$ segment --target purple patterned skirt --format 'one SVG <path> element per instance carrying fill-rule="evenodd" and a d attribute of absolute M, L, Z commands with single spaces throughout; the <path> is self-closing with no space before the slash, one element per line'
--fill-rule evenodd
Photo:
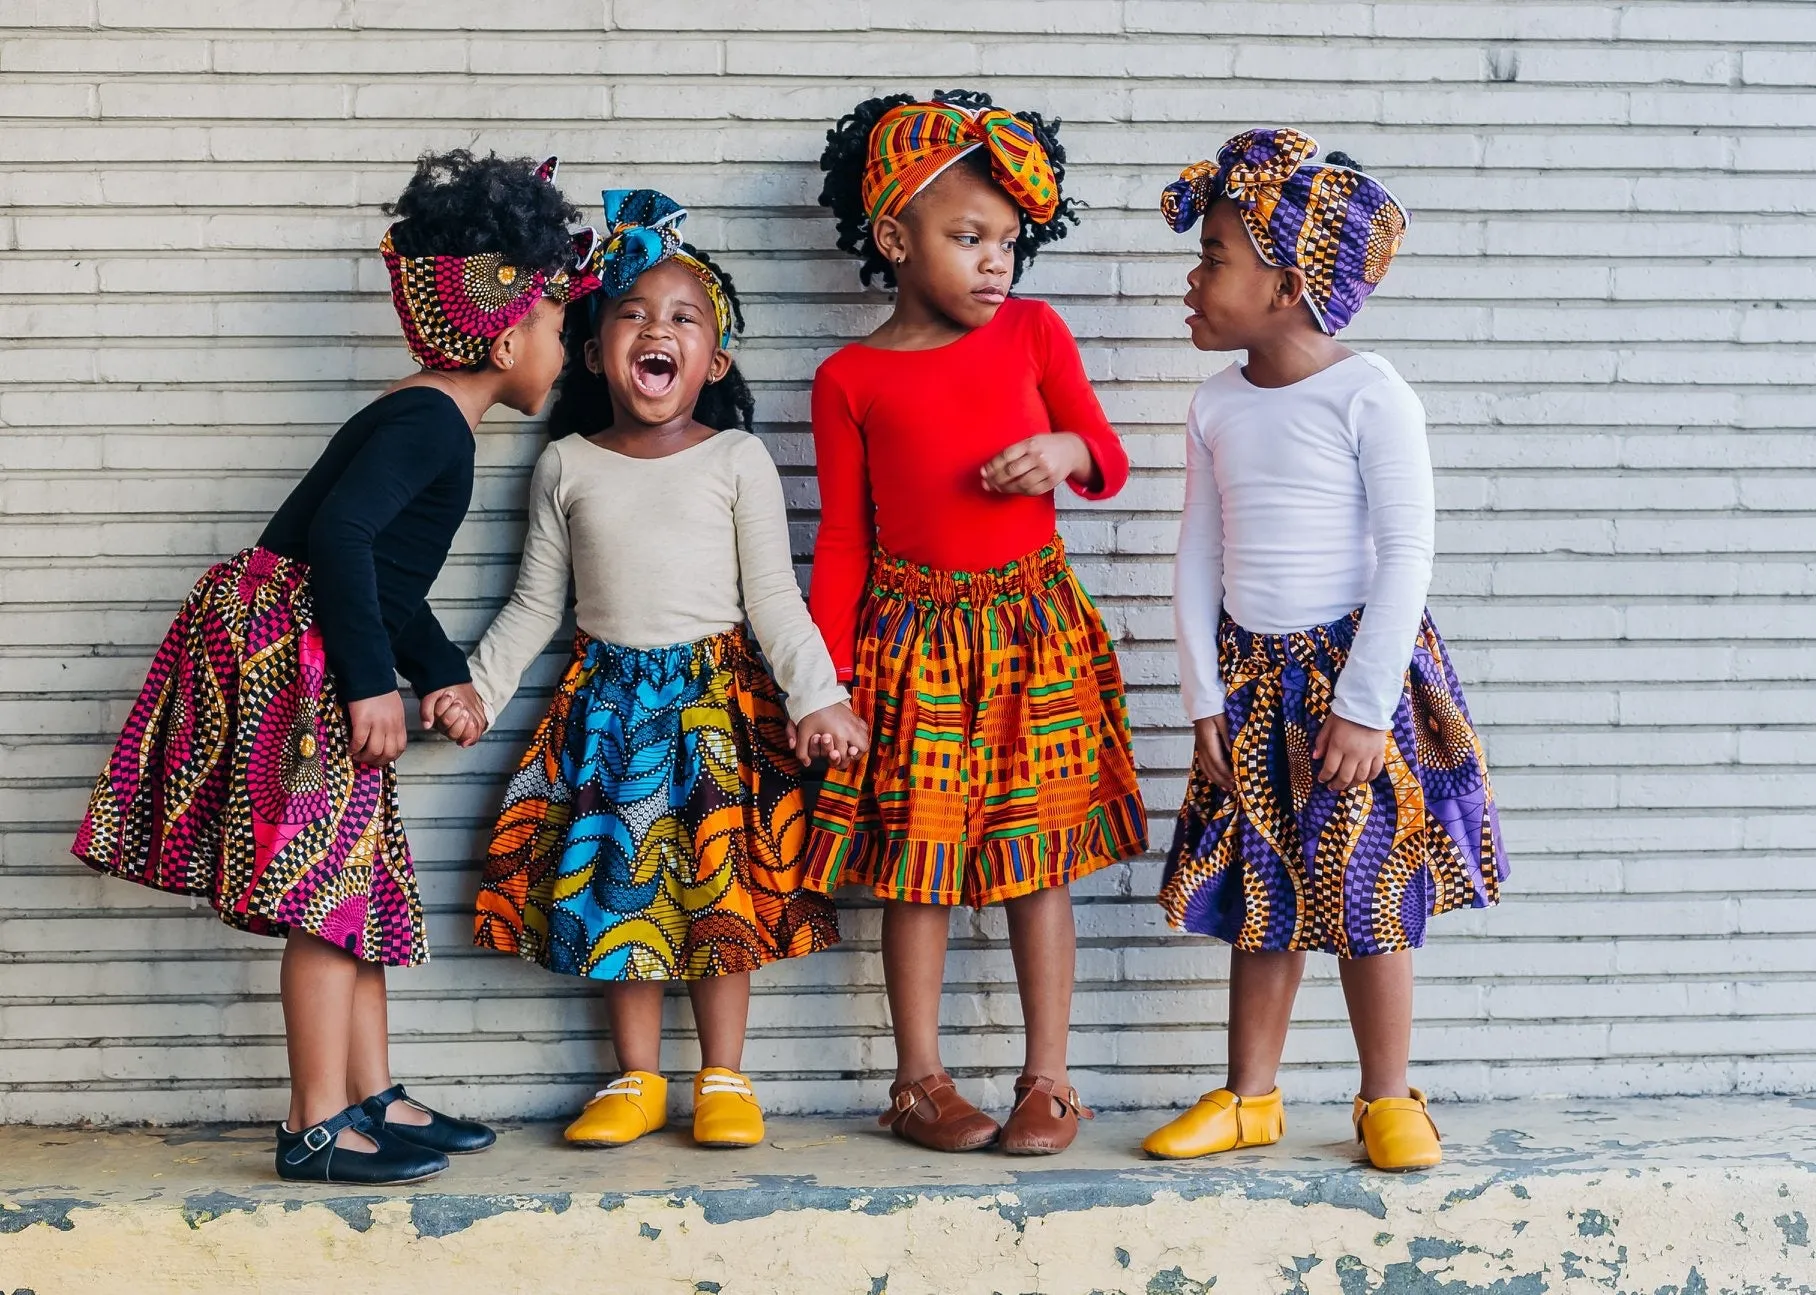
<path fill-rule="evenodd" d="M 421 905 L 397 802 L 394 768 L 359 765 L 349 758 L 349 724 L 315 626 L 307 567 L 255 547 L 211 569 L 197 582 L 155 656 L 141 693 L 96 787 L 71 852 L 95 869 L 163 891 L 204 896 L 233 928 L 279 937 L 298 927 L 368 962 L 410 966 L 427 960 Z"/>
<path fill-rule="evenodd" d="M 1280 637 L 1250 633 L 1225 616 L 1220 626 L 1219 653 L 1237 792 L 1232 797 L 1193 770 L 1159 898 L 1173 926 L 1218 938 L 1244 951 L 1320 951 L 1356 958 L 1422 946 L 1427 918 L 1456 908 L 1493 906 L 1507 870 L 1485 758 L 1444 643 L 1428 614 L 1423 618 L 1387 745 L 1385 770 L 1373 781 L 1337 795 L 1316 781 L 1311 754 L 1362 615 L 1361 611 L 1325 626 Z"/>

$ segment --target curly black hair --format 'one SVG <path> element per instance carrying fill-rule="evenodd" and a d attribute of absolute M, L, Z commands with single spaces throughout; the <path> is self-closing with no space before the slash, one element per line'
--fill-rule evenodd
<path fill-rule="evenodd" d="M 571 261 L 573 240 L 568 227 L 582 216 L 554 184 L 537 177 L 538 162 L 527 158 L 503 159 L 494 152 L 480 158 L 464 148 L 441 153 L 424 153 L 402 195 L 382 210 L 398 219 L 392 234 L 397 253 L 406 256 L 445 255 L 464 256 L 484 252 L 499 253 L 513 266 L 550 273 Z"/>
<path fill-rule="evenodd" d="M 917 101 L 913 95 L 899 94 L 866 100 L 844 116 L 827 133 L 827 145 L 819 161 L 827 175 L 818 203 L 833 210 L 838 227 L 837 248 L 861 258 L 860 279 L 867 287 L 878 278 L 887 289 L 896 286 L 894 267 L 876 248 L 860 193 L 870 134 L 877 122 L 892 108 Z M 1020 213 L 1020 234 L 1016 242 L 1012 282 L 1017 280 L 1041 247 L 1066 235 L 1068 224 L 1078 224 L 1077 204 L 1066 197 L 1051 220 L 1037 224 L 1025 210 Z M 1063 187 L 1066 153 L 1058 139 L 1059 119 L 1048 122 L 1037 112 L 1021 112 L 1013 114 L 1028 127 L 1047 153 L 1056 179 Z M 987 93 L 963 90 L 935 90 L 933 100 L 973 111 L 996 106 Z M 962 163 L 976 167 L 985 178 L 990 176 L 988 160 L 982 150 L 974 150 Z"/>
<path fill-rule="evenodd" d="M 608 381 L 587 367 L 584 354 L 585 344 L 596 336 L 594 301 L 589 298 L 569 305 L 564 323 L 567 358 L 556 401 L 547 426 L 552 440 L 574 434 L 587 435 L 613 426 L 614 414 Z M 704 385 L 692 415 L 699 423 L 720 430 L 754 427 L 754 397 L 735 360 L 721 379 Z M 736 334 L 745 329 L 741 304 L 731 277 L 705 254 L 687 243 L 681 248 L 712 270 L 730 302 Z"/>

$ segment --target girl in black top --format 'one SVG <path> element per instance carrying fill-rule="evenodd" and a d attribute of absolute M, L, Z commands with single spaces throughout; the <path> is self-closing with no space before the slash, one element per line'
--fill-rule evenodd
<path fill-rule="evenodd" d="M 281 984 L 291 1076 L 290 1116 L 278 1131 L 277 1172 L 287 1178 L 366 1183 L 413 1181 L 446 1168 L 446 1153 L 483 1150 L 495 1137 L 483 1124 L 453 1119 L 412 1101 L 389 1077 L 384 969 L 427 960 L 421 905 L 398 808 L 393 762 L 406 746 L 407 724 L 396 675 L 410 680 L 425 729 L 443 712 L 480 711 L 462 651 L 450 642 L 425 599 L 471 501 L 475 426 L 494 404 L 535 415 L 562 368 L 564 305 L 599 286 L 597 237 L 567 231 L 579 214 L 554 187 L 554 165 L 457 152 L 422 158 L 381 245 L 405 339 L 420 368 L 344 424 L 253 546 L 199 580 L 160 648 L 71 850 L 94 868 L 160 889 L 207 897 L 228 925 L 286 939 Z"/>

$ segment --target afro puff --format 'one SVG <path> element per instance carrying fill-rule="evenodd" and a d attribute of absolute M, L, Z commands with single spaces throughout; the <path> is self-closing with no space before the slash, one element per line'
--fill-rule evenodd
<path fill-rule="evenodd" d="M 538 175 L 539 163 L 526 158 L 505 159 L 494 153 L 479 158 L 464 148 L 438 154 L 423 154 L 402 195 L 383 210 L 398 220 L 392 235 L 395 248 L 401 256 L 501 254 L 511 266 L 552 274 L 573 260 L 573 237 L 567 226 L 580 220 L 581 214 L 552 183 Z"/>
<path fill-rule="evenodd" d="M 867 287 L 878 278 L 886 289 L 897 286 L 893 266 L 875 245 L 861 191 L 872 129 L 887 112 L 898 106 L 919 101 L 913 95 L 899 94 L 866 100 L 843 117 L 827 133 L 827 145 L 820 159 L 820 167 L 827 175 L 818 203 L 831 209 L 836 219 L 838 248 L 861 259 L 859 278 Z M 1015 245 L 1013 283 L 1043 246 L 1066 235 L 1067 225 L 1079 223 L 1075 202 L 1066 197 L 1051 220 L 1037 224 L 1026 211 L 1020 211 L 1020 233 Z M 1036 112 L 1020 112 L 1012 115 L 1026 125 L 1048 154 L 1055 180 L 1063 186 L 1066 152 L 1058 140 L 1059 119 L 1048 123 Z M 962 90 L 935 90 L 932 100 L 974 112 L 996 106 L 988 93 Z M 977 168 L 986 178 L 990 173 L 983 149 L 967 154 L 963 163 Z"/>
<path fill-rule="evenodd" d="M 588 435 L 613 425 L 614 413 L 607 380 L 587 367 L 584 354 L 586 343 L 596 337 L 591 299 L 569 306 L 564 324 L 567 357 L 556 403 L 547 426 L 552 440 L 573 434 Z M 736 428 L 751 429 L 754 421 L 754 399 L 750 388 L 734 361 L 721 380 L 704 385 L 693 413 L 694 420 L 718 430 Z M 740 300 L 730 276 L 699 249 L 684 243 L 681 249 L 708 267 L 719 281 L 732 310 L 735 332 L 745 329 Z"/>

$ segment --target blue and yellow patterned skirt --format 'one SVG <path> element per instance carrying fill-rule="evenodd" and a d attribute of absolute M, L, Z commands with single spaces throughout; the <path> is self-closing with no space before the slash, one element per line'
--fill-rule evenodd
<path fill-rule="evenodd" d="M 786 740 L 787 719 L 780 692 L 741 629 L 696 642 L 654 649 L 621 648 L 578 633 L 572 661 L 512 781 L 494 830 L 477 907 L 475 944 L 516 954 L 557 972 L 611 981 L 690 980 L 751 970 L 774 960 L 811 953 L 838 943 L 836 915 L 830 900 L 801 887 L 807 816 L 801 769 Z"/>
<path fill-rule="evenodd" d="M 1385 769 L 1377 778 L 1338 795 L 1317 781 L 1311 756 L 1362 615 L 1359 611 L 1329 625 L 1279 637 L 1251 633 L 1224 616 L 1218 641 L 1236 793 L 1229 796 L 1194 769 L 1174 838 L 1160 900 L 1174 926 L 1221 939 L 1244 951 L 1325 951 L 1345 958 L 1384 954 L 1422 946 L 1427 918 L 1453 909 L 1494 905 L 1507 869 L 1484 753 L 1442 638 L 1427 614 L 1419 630 L 1403 693 L 1387 737 Z"/>

